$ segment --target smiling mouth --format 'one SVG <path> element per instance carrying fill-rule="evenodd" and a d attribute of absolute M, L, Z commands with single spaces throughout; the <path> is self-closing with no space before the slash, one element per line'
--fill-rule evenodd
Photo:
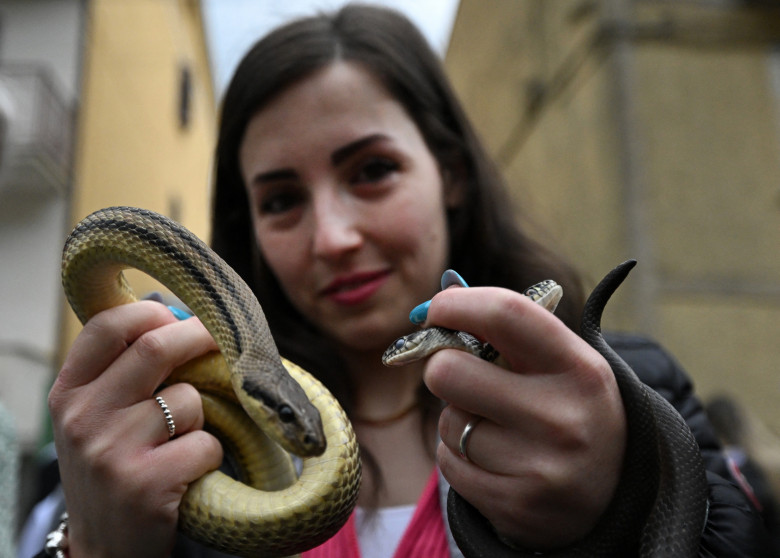
<path fill-rule="evenodd" d="M 339 304 L 351 305 L 363 302 L 372 296 L 384 283 L 390 272 L 388 271 L 377 271 L 379 272 L 358 273 L 338 278 L 321 291 L 321 295 Z"/>

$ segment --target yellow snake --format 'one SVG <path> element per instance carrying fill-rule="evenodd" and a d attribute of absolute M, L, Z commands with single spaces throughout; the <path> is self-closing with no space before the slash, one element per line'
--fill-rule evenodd
<path fill-rule="evenodd" d="M 210 472 L 189 486 L 179 509 L 179 528 L 190 537 L 225 552 L 246 557 L 285 556 L 305 551 L 327 540 L 344 524 L 355 505 L 361 476 L 357 442 L 351 425 L 340 405 L 319 381 L 289 361 L 280 358 L 259 303 L 241 278 L 203 242 L 177 223 L 154 212 L 128 207 L 114 207 L 97 211 L 80 222 L 67 239 L 63 253 L 62 282 L 69 302 L 82 323 L 105 309 L 137 300 L 122 275 L 123 268 L 137 268 L 163 283 L 197 315 L 215 339 L 220 351 L 187 364 L 170 375 L 169 382 L 182 381 L 192 383 L 201 391 L 207 427 L 219 437 L 240 470 L 241 483 L 220 472 Z M 299 476 L 288 451 L 303 458 Z"/>

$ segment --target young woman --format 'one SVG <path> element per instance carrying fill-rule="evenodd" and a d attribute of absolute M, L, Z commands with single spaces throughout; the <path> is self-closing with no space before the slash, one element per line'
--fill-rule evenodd
<path fill-rule="evenodd" d="M 362 448 L 365 473 L 356 515 L 337 536 L 309 556 L 457 556 L 439 501 L 447 482 L 486 517 L 503 541 L 541 551 L 566 548 L 592 531 L 612 500 L 622 470 L 627 431 L 621 396 L 608 363 L 576 334 L 583 296 L 572 270 L 524 233 L 510 207 L 503 185 L 456 100 L 435 55 L 407 19 L 386 10 L 355 6 L 286 25 L 260 41 L 243 59 L 224 98 L 217 157 L 212 246 L 253 286 L 283 354 L 321 378 L 347 409 Z M 91 320 L 75 343 L 49 397 L 68 513 L 70 556 L 190 556 L 219 555 L 176 538 L 177 506 L 189 482 L 219 465 L 223 454 L 217 441 L 201 430 L 203 418 L 199 395 L 189 385 L 172 385 L 161 392 L 176 422 L 176 437 L 170 441 L 153 395 L 171 368 L 215 347 L 198 320 L 176 321 L 161 304 L 140 303 L 106 311 Z M 710 478 L 709 518 L 701 538 L 701 556 L 758 556 L 761 551 L 760 522 L 741 493 L 727 482 L 718 449 L 683 372 L 656 345 L 640 339 L 619 338 L 615 346 L 647 383 L 666 392 L 698 437 Z M 408 310 L 432 297 L 427 322 L 470 332 L 494 345 L 510 364 L 508 370 L 458 351 L 442 351 L 424 362 L 397 369 L 383 367 L 380 355 L 395 338 L 412 330 Z M 564 285 L 564 298 L 555 316 L 516 292 L 549 277 Z M 439 290 L 440 273 L 451 266 L 477 288 Z M 460 454 L 459 441 L 468 423 L 474 424 L 465 458 Z"/>

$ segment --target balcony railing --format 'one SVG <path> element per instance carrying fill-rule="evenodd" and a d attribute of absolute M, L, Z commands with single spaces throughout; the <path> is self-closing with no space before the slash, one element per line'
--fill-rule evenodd
<path fill-rule="evenodd" d="M 0 65 L 0 193 L 13 194 L 64 194 L 68 187 L 72 162 L 72 150 L 74 135 L 74 122 L 73 113 L 54 86 L 52 78 L 44 66 L 35 64 Z"/>

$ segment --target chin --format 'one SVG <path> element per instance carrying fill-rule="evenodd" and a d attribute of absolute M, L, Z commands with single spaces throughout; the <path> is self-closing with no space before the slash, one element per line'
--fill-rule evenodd
<path fill-rule="evenodd" d="M 348 327 L 340 328 L 336 335 L 339 343 L 354 350 L 358 350 L 362 352 L 376 351 L 380 354 L 384 352 L 390 344 L 400 336 L 409 333 L 414 330 L 414 325 L 410 323 L 402 327 L 399 323 L 395 328 L 388 327 L 387 320 L 372 320 L 357 320 Z"/>

